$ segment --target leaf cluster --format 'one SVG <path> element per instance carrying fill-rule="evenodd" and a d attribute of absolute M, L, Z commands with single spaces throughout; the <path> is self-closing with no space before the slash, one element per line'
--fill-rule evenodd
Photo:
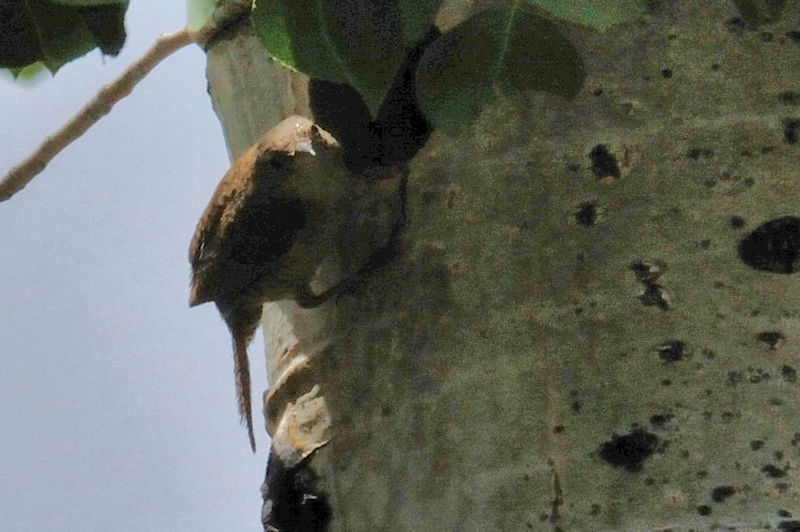
<path fill-rule="evenodd" d="M 436 26 L 443 14 L 458 13 L 448 30 L 426 47 L 415 72 L 418 103 L 425 114 L 437 127 L 456 130 L 473 120 L 481 106 L 497 91 L 546 90 L 571 99 L 583 83 L 584 69 L 578 53 L 550 16 L 602 28 L 641 15 L 640 0 L 616 0 L 612 2 L 521 0 L 493 3 L 490 9 L 483 8 L 480 3 L 449 2 L 440 0 L 411 1 L 401 0 L 298 0 L 294 2 L 256 1 L 253 13 L 253 23 L 269 54 L 284 65 L 308 74 L 313 78 L 349 86 L 362 98 L 373 117 L 383 108 L 403 57 L 430 28 Z M 604 10 L 600 4 L 612 6 Z"/>
<path fill-rule="evenodd" d="M 38 63 L 54 73 L 65 63 L 83 55 L 97 47 L 105 54 L 117 56 L 125 41 L 124 15 L 128 5 L 128 0 L 0 0 L 0 67 L 9 68 L 15 75 L 33 71 L 25 68 Z"/>

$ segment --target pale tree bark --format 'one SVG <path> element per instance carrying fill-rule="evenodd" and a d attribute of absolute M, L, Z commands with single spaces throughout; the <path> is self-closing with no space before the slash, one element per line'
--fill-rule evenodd
<path fill-rule="evenodd" d="M 397 258 L 351 292 L 318 309 L 302 310 L 289 301 L 265 305 L 264 319 L 270 388 L 265 409 L 277 456 L 270 466 L 266 520 L 278 530 L 703 530 L 712 528 L 800 530 L 800 386 L 797 376 L 800 330 L 798 270 L 800 222 L 785 216 L 800 216 L 800 14 L 795 7 L 776 23 L 754 30 L 741 21 L 732 2 L 663 2 L 649 17 L 602 34 L 571 26 L 562 27 L 582 55 L 587 73 L 585 85 L 574 102 L 536 91 L 500 97 L 481 111 L 474 126 L 455 136 L 437 130 L 411 164 L 407 199 L 408 217 Z M 241 152 L 267 129 L 291 113 L 309 114 L 303 78 L 269 61 L 248 26 L 241 26 L 208 48 L 210 92 L 233 154 Z M 322 286 L 350 267 L 338 256 L 323 271 Z M 759 225 L 780 219 L 749 238 Z"/>

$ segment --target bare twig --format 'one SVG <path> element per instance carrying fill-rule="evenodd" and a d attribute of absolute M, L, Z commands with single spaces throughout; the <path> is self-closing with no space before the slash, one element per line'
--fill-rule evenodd
<path fill-rule="evenodd" d="M 177 50 L 193 42 L 192 36 L 185 28 L 177 32 L 161 36 L 149 50 L 110 84 L 102 87 L 93 99 L 55 133 L 44 140 L 37 150 L 18 165 L 11 169 L 0 182 L 0 201 L 7 200 L 24 187 L 62 150 L 85 132 L 95 123 L 110 111 L 113 105 L 129 94 L 135 85 L 149 73 L 158 63 Z"/>
<path fill-rule="evenodd" d="M 171 54 L 189 44 L 196 43 L 203 45 L 222 27 L 244 14 L 244 8 L 250 3 L 229 2 L 236 5 L 219 16 L 215 16 L 211 23 L 196 31 L 189 31 L 186 27 L 174 33 L 161 35 L 147 52 L 130 66 L 111 84 L 103 86 L 92 100 L 87 104 L 70 120 L 56 132 L 44 140 L 37 150 L 18 165 L 11 169 L 0 181 L 0 201 L 6 201 L 23 188 L 38 174 L 43 171 L 47 164 L 68 145 L 83 134 L 95 123 L 108 113 L 114 105 L 130 93 L 138 82 L 142 80 L 154 67 Z"/>

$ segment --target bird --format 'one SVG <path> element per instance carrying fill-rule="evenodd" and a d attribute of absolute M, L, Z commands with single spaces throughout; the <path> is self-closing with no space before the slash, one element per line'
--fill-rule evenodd
<path fill-rule="evenodd" d="M 232 338 L 238 409 L 253 451 L 256 447 L 253 427 L 249 367 L 247 348 L 259 323 L 263 303 L 292 298 L 304 309 L 318 306 L 334 295 L 339 287 L 335 286 L 316 294 L 310 287 L 310 282 L 323 258 L 332 251 L 335 241 L 337 205 L 347 197 L 349 175 L 343 163 L 338 143 L 331 135 L 309 119 L 301 116 L 290 116 L 268 131 L 253 145 L 238 157 L 219 183 L 196 228 L 189 247 L 189 261 L 192 268 L 189 307 L 213 301 L 230 331 Z"/>

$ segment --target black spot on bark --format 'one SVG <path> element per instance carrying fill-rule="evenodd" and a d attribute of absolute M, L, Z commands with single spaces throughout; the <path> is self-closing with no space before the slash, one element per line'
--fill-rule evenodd
<path fill-rule="evenodd" d="M 587 226 L 591 226 L 595 225 L 597 218 L 597 207 L 595 204 L 587 202 L 579 205 L 578 210 L 575 214 L 575 218 L 580 225 Z"/>
<path fill-rule="evenodd" d="M 712 500 L 717 503 L 724 502 L 728 498 L 735 494 L 736 490 L 733 486 L 720 486 L 713 489 L 711 495 Z"/>
<path fill-rule="evenodd" d="M 650 423 L 655 427 L 662 427 L 673 418 L 673 414 L 655 414 L 650 417 Z"/>
<path fill-rule="evenodd" d="M 600 96 L 604 93 L 603 92 L 602 88 L 598 88 L 593 91 L 593 95 L 596 96 Z"/>
<path fill-rule="evenodd" d="M 655 452 L 658 442 L 658 437 L 641 429 L 637 429 L 627 435 L 619 436 L 613 436 L 611 440 L 603 444 L 598 452 L 601 459 L 616 467 L 622 467 L 632 473 L 642 470 L 642 463 Z"/>
<path fill-rule="evenodd" d="M 787 518 L 792 517 L 792 513 L 784 509 L 781 509 L 777 512 L 779 517 L 783 517 Z"/>
<path fill-rule="evenodd" d="M 784 532 L 800 532 L 800 521 L 796 520 L 789 521 L 781 521 L 778 525 L 778 529 Z"/>
<path fill-rule="evenodd" d="M 263 490 L 263 499 L 262 522 L 266 531 L 271 527 L 280 531 L 315 532 L 326 532 L 331 516 L 331 510 L 326 497 L 319 489 L 319 478 L 304 462 L 288 468 L 282 461 L 271 453 L 268 463 Z"/>
<path fill-rule="evenodd" d="M 788 119 L 784 121 L 784 141 L 789 144 L 796 144 L 800 138 L 800 120 L 794 119 Z"/>
<path fill-rule="evenodd" d="M 778 99 L 781 104 L 788 105 L 796 105 L 800 104 L 800 93 L 793 91 L 785 91 L 778 94 Z"/>
<path fill-rule="evenodd" d="M 744 219 L 740 216 L 736 215 L 729 217 L 729 225 L 733 228 L 738 229 L 743 227 L 746 223 Z"/>
<path fill-rule="evenodd" d="M 710 506 L 706 505 L 701 505 L 697 507 L 698 514 L 703 516 L 707 516 L 711 514 L 712 513 L 712 509 Z"/>
<path fill-rule="evenodd" d="M 791 274 L 800 271 L 800 218 L 793 216 L 786 216 L 768 221 L 757 228 L 745 237 L 738 246 L 738 253 L 740 260 L 749 266 L 757 270 L 775 273 Z"/>
<path fill-rule="evenodd" d="M 793 383 L 797 381 L 797 371 L 793 368 L 787 365 L 783 365 L 781 368 L 781 375 L 783 379 L 787 382 Z"/>
<path fill-rule="evenodd" d="M 798 44 L 800 44 L 800 31 L 794 30 L 792 30 L 784 34 L 788 37 L 793 41 Z"/>
<path fill-rule="evenodd" d="M 668 79 L 672 77 L 673 73 L 671 69 L 666 68 L 661 70 L 661 74 L 663 78 Z"/>
<path fill-rule="evenodd" d="M 727 373 L 726 379 L 727 385 L 734 387 L 738 384 L 743 381 L 743 374 L 739 371 L 732 370 Z"/>
<path fill-rule="evenodd" d="M 756 451 L 762 449 L 764 445 L 764 441 L 762 440 L 754 440 L 750 442 L 750 446 L 751 450 Z"/>
<path fill-rule="evenodd" d="M 702 158 L 708 159 L 713 157 L 715 153 L 711 150 L 706 148 L 697 148 L 697 147 L 689 150 L 686 155 L 690 160 L 698 160 Z"/>
<path fill-rule="evenodd" d="M 762 471 L 768 476 L 772 478 L 781 478 L 786 475 L 786 471 L 777 467 L 772 464 L 768 464 L 762 467 Z"/>
<path fill-rule="evenodd" d="M 740 17 L 734 17 L 727 20 L 725 24 L 730 32 L 737 35 L 741 35 L 747 27 L 745 20 Z"/>
<path fill-rule="evenodd" d="M 600 179 L 604 177 L 611 176 L 618 178 L 620 177 L 620 171 L 616 160 L 605 145 L 597 144 L 591 151 L 589 155 L 592 162 L 592 170 L 596 178 Z"/>
<path fill-rule="evenodd" d="M 642 289 L 638 296 L 639 299 L 644 306 L 656 306 L 665 311 L 669 309 L 671 297 L 668 290 L 663 282 L 659 282 L 660 278 L 666 270 L 666 265 L 638 261 L 631 264 L 630 268 L 634 273 L 636 280 L 642 284 Z"/>
<path fill-rule="evenodd" d="M 685 346 L 684 342 L 678 341 L 672 341 L 656 348 L 661 359 L 667 362 L 675 362 L 681 360 L 684 354 Z"/>
<path fill-rule="evenodd" d="M 772 349 L 775 349 L 778 344 L 782 341 L 784 337 L 783 334 L 778 331 L 765 331 L 757 334 L 756 337 L 757 340 L 766 344 Z"/>
<path fill-rule="evenodd" d="M 427 206 L 431 205 L 440 197 L 435 191 L 429 190 L 424 190 L 421 195 L 422 202 Z"/>
<path fill-rule="evenodd" d="M 663 310 L 668 310 L 668 305 L 666 301 L 663 297 L 660 288 L 658 284 L 650 281 L 643 282 L 644 287 L 644 291 L 638 296 L 643 305 L 648 306 L 657 306 Z"/>
<path fill-rule="evenodd" d="M 764 6 L 758 6 L 754 0 L 734 0 L 734 3 L 739 13 L 746 23 L 748 29 L 755 30 L 758 25 L 762 23 L 770 20 L 769 14 L 778 7 L 776 4 L 783 3 L 784 0 L 767 0 L 758 3 L 767 4 Z M 767 12 L 763 11 L 766 6 Z"/>

